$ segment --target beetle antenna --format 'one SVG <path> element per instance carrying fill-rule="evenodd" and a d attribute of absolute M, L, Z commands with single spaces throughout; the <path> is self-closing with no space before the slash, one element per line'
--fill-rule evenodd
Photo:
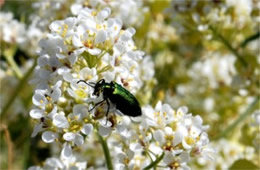
<path fill-rule="evenodd" d="M 79 84 L 77 83 L 83 82 L 93 88 L 96 86 L 90 85 L 92 84 L 85 82 L 87 81 L 81 80 L 80 80 L 76 83 Z M 92 81 L 91 83 L 93 83 Z"/>

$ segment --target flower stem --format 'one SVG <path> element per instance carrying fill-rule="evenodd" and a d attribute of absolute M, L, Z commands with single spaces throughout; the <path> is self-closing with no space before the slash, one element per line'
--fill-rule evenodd
<path fill-rule="evenodd" d="M 7 144 L 8 156 L 8 170 L 11 170 L 12 169 L 13 159 L 13 143 L 11 139 L 10 133 L 7 126 L 3 124 L 1 124 L 0 129 L 0 131 L 4 131 L 5 135 L 5 139 Z"/>
<path fill-rule="evenodd" d="M 242 64 L 243 66 L 247 67 L 247 63 L 243 57 L 243 56 L 240 55 L 235 48 L 233 48 L 231 44 L 229 42 L 224 36 L 217 32 L 217 30 L 211 26 L 209 27 L 217 38 L 222 42 L 223 42 L 224 45 L 235 55 Z"/>
<path fill-rule="evenodd" d="M 5 105 L 2 110 L 1 115 L 1 119 L 4 120 L 5 116 L 5 115 L 7 112 L 10 106 L 11 106 L 15 99 L 18 95 L 21 90 L 27 82 L 28 78 L 29 78 L 33 71 L 36 66 L 37 62 L 36 58 L 33 65 L 22 78 L 17 85 L 17 87 L 16 87 L 14 92 Z"/>
<path fill-rule="evenodd" d="M 18 78 L 19 79 L 21 79 L 23 76 L 21 71 L 18 66 L 14 60 L 12 56 L 7 56 L 5 57 L 8 63 L 11 67 L 13 70 L 15 74 Z"/>
<path fill-rule="evenodd" d="M 107 166 L 108 170 L 113 170 L 113 166 L 109 150 L 107 144 L 106 140 L 104 140 L 102 136 L 97 133 L 99 132 L 96 132 L 98 138 L 102 146 L 105 156 Z"/>
<path fill-rule="evenodd" d="M 245 120 L 246 117 L 250 115 L 257 105 L 259 108 L 259 104 L 258 102 L 260 98 L 258 95 L 255 99 L 249 106 L 244 113 L 241 114 L 236 121 L 235 121 L 230 125 L 221 133 L 212 140 L 217 140 L 223 137 L 224 137 L 232 131 L 238 124 L 244 120 Z"/>
<path fill-rule="evenodd" d="M 164 156 L 164 151 L 156 160 L 152 162 L 147 166 L 144 168 L 144 170 L 148 170 L 152 168 L 156 168 L 157 164 L 162 160 Z"/>

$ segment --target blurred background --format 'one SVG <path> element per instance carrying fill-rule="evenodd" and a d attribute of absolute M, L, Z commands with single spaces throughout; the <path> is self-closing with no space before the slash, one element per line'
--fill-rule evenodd
<path fill-rule="evenodd" d="M 191 162 L 190 167 L 194 169 L 258 169 L 260 165 L 260 105 L 259 101 L 260 27 L 260 0 L 174 0 L 170 1 L 158 0 L 133 0 L 129 1 L 117 0 L 99 0 L 103 2 L 99 7 L 108 6 L 112 9 L 112 16 L 118 16 L 123 20 L 124 28 L 133 27 L 137 30 L 134 38 L 137 48 L 143 50 L 147 54 L 151 56 L 154 63 L 155 75 L 154 80 L 143 87 L 137 95 L 142 105 L 150 104 L 154 105 L 160 100 L 171 105 L 174 109 L 184 105 L 189 107 L 190 112 L 201 116 L 205 124 L 210 125 L 208 132 L 212 147 L 216 150 L 216 157 L 214 162 L 206 162 L 199 160 Z M 32 104 L 33 86 L 30 81 L 36 66 L 38 48 L 38 41 L 46 36 L 49 31 L 48 27 L 52 21 L 62 19 L 73 15 L 72 4 L 79 4 L 91 7 L 90 0 L 53 0 L 30 1 L 20 0 L 14 1 L 0 0 L 0 55 L 0 97 L 1 123 L 0 130 L 1 136 L 0 169 L 27 169 L 30 165 L 40 164 L 48 157 L 52 156 L 52 148 L 40 140 L 40 136 L 31 139 L 34 123 L 29 114 Z"/>

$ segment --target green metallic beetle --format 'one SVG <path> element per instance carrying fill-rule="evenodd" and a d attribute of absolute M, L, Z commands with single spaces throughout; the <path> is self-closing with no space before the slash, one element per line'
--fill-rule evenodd
<path fill-rule="evenodd" d="M 107 116 L 109 112 L 110 106 L 110 102 L 114 104 L 115 104 L 116 108 L 120 111 L 125 115 L 131 116 L 134 117 L 141 116 L 142 114 L 141 108 L 139 103 L 133 94 L 132 94 L 127 90 L 117 83 L 115 82 L 106 83 L 104 79 L 100 79 L 97 83 L 90 82 L 90 84 L 83 80 L 80 80 L 76 83 L 83 82 L 95 89 L 94 90 L 93 95 L 94 95 L 98 97 L 102 92 L 103 96 L 103 100 L 95 104 L 95 105 L 92 109 L 88 110 L 91 111 L 97 106 L 103 103 L 104 102 L 106 102 L 108 107 L 106 115 Z"/>

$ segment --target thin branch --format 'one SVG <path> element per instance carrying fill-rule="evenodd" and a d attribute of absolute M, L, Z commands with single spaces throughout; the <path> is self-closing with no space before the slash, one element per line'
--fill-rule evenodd
<path fill-rule="evenodd" d="M 221 138 L 226 136 L 227 135 L 237 127 L 239 123 L 240 123 L 244 120 L 245 120 L 246 117 L 250 115 L 257 105 L 259 108 L 259 103 L 258 103 L 260 98 L 258 95 L 255 99 L 249 106 L 244 113 L 241 114 L 236 121 L 235 121 L 231 124 L 223 131 L 216 137 L 212 140 L 217 140 Z"/>
<path fill-rule="evenodd" d="M 164 151 L 156 160 L 152 162 L 147 166 L 144 168 L 144 170 L 148 170 L 152 168 L 156 168 L 157 164 L 162 160 L 164 156 Z"/>
<path fill-rule="evenodd" d="M 4 119 L 9 108 L 15 100 L 15 99 L 18 95 L 24 86 L 27 82 L 28 79 L 32 73 L 37 64 L 37 61 L 35 60 L 33 65 L 27 72 L 19 82 L 16 87 L 14 92 L 9 99 L 3 108 L 1 114 L 1 120 L 3 120 Z"/>
<path fill-rule="evenodd" d="M 105 156 L 107 167 L 108 170 L 113 170 L 113 166 L 109 150 L 107 144 L 106 140 L 104 140 L 102 136 L 97 133 L 99 132 L 96 132 L 96 134 L 102 146 Z"/>
<path fill-rule="evenodd" d="M 232 46 L 226 38 L 219 33 L 218 33 L 216 29 L 211 26 L 209 27 L 217 38 L 222 42 L 223 42 L 224 45 L 234 54 L 243 65 L 243 66 L 247 67 L 247 63 L 243 57 L 244 56 L 242 56 L 236 51 L 238 50 L 232 47 Z"/>
<path fill-rule="evenodd" d="M 7 144 L 8 152 L 8 170 L 12 170 L 13 158 L 13 145 L 9 131 L 6 125 L 2 124 L 1 125 L 1 130 L 0 128 L 1 132 L 3 130 L 5 135 L 5 139 Z"/>

